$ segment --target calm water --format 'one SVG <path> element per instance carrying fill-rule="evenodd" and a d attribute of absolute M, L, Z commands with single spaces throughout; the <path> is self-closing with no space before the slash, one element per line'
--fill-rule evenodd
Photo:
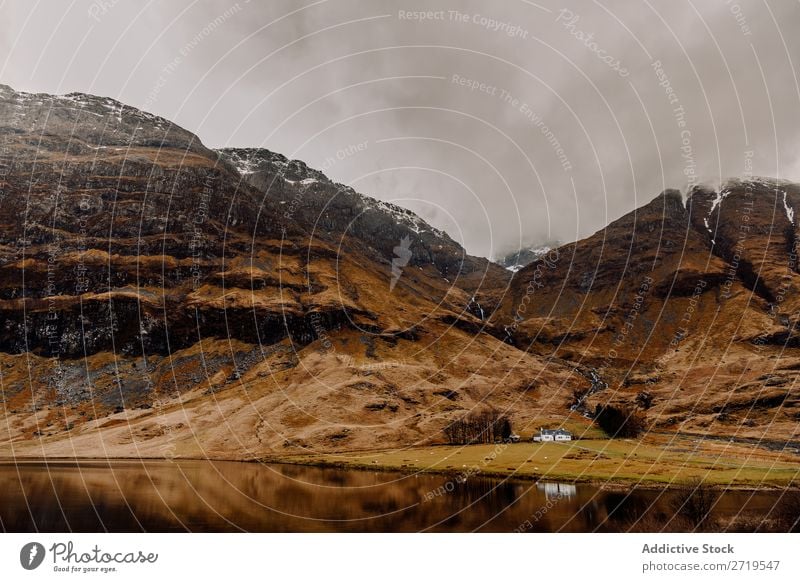
<path fill-rule="evenodd" d="M 603 491 L 593 486 L 504 480 L 473 477 L 460 483 L 447 476 L 401 474 L 244 463 L 197 461 L 162 462 L 79 462 L 0 464 L 0 530 L 15 532 L 175 531 L 352 532 L 474 531 L 511 532 L 528 522 L 528 531 L 626 531 L 643 513 L 668 511 L 671 493 L 640 489 L 624 492 Z M 734 515 L 742 510 L 754 515 L 769 513 L 778 496 L 774 493 L 727 492 L 721 498 L 716 509 L 717 515 Z"/>

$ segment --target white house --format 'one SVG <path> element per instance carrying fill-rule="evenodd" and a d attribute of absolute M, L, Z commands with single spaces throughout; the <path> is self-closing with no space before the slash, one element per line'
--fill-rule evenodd
<path fill-rule="evenodd" d="M 533 442 L 572 441 L 572 433 L 564 429 L 540 429 L 539 434 L 533 436 Z"/>

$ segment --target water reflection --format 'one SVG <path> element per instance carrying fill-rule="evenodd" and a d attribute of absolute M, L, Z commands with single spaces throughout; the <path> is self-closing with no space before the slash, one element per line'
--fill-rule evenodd
<path fill-rule="evenodd" d="M 571 498 L 576 496 L 577 492 L 577 488 L 574 484 L 545 482 L 546 483 L 537 483 L 537 489 L 544 492 L 547 499 L 555 498 L 559 499 L 564 498 Z"/>
<path fill-rule="evenodd" d="M 626 492 L 604 491 L 588 485 L 500 480 L 473 476 L 459 479 L 433 475 L 414 475 L 277 465 L 201 461 L 139 462 L 108 462 L 0 464 L 0 529 L 7 531 L 89 532 L 100 531 L 245 531 L 280 532 L 352 531 L 357 532 L 484 531 L 511 532 L 527 522 L 532 526 L 525 531 L 623 531 L 646 512 L 668 507 L 661 492 L 649 490 Z M 717 511 L 735 513 L 746 505 L 752 510 L 768 512 L 776 494 L 761 493 L 754 495 L 733 492 L 724 494 Z"/>

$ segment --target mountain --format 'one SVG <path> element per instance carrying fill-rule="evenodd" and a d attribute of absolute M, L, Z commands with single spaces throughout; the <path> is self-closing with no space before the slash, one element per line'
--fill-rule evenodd
<path fill-rule="evenodd" d="M 794 209 L 800 207 L 800 185 L 765 179 L 732 180 L 718 190 L 700 187 L 693 189 L 685 203 L 680 193 L 671 189 L 587 239 L 561 247 L 515 274 L 509 293 L 489 323 L 505 332 L 507 341 L 520 349 L 546 356 L 562 358 L 591 369 L 598 379 L 575 396 L 573 403 L 586 412 L 609 402 L 643 408 L 651 428 L 770 440 L 794 438 L 800 413 L 796 381 L 800 363 L 796 325 L 798 308 L 797 226 Z"/>
<path fill-rule="evenodd" d="M 798 419 L 798 283 L 796 209 L 800 208 L 800 185 L 766 179 L 733 180 L 718 188 L 695 187 L 686 197 L 670 189 L 586 239 L 544 251 L 516 273 L 465 252 L 454 240 L 405 209 L 362 195 L 300 162 L 263 149 L 209 149 L 194 135 L 168 121 L 110 99 L 80 94 L 61 96 L 24 94 L 0 86 L 0 379 L 3 400 L 0 455 L 202 457 L 242 459 L 317 451 L 353 451 L 443 442 L 443 428 L 470 413 L 493 409 L 510 415 L 516 431 L 527 435 L 541 426 L 567 426 L 579 432 L 590 427 L 596 406 L 611 403 L 637 407 L 652 430 L 782 442 L 795 438 Z M 512 266 L 528 260 L 519 252 Z"/>
<path fill-rule="evenodd" d="M 553 249 L 562 246 L 560 241 L 552 241 L 546 244 L 530 246 L 513 251 L 495 259 L 495 262 L 513 273 L 517 272 L 534 261 L 543 257 Z"/>
<path fill-rule="evenodd" d="M 513 412 L 518 423 L 532 422 L 542 411 L 546 393 L 580 381 L 569 365 L 519 351 L 485 330 L 486 320 L 501 301 L 512 275 L 496 264 L 468 255 L 457 243 L 409 211 L 361 195 L 299 162 L 265 150 L 209 150 L 196 136 L 166 120 L 106 98 L 80 94 L 60 96 L 26 94 L 0 87 L 0 200 L 0 378 L 4 405 L 0 454 L 84 456 L 200 456 L 244 458 L 285 451 L 366 449 L 441 440 L 443 426 L 472 411 L 490 408 Z"/>

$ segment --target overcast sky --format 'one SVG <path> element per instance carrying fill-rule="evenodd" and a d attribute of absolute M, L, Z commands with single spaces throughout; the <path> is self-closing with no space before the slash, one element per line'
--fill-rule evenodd
<path fill-rule="evenodd" d="M 303 160 L 366 194 L 408 207 L 477 254 L 487 256 L 554 239 L 566 242 L 587 236 L 671 186 L 685 190 L 692 180 L 711 182 L 751 172 L 800 180 L 800 36 L 800 3 L 786 0 L 563 1 L 353 1 L 341 0 L 248 2 L 172 0 L 168 2 L 14 0 L 0 3 L 0 82 L 19 90 L 58 93 L 78 91 L 112 97 L 163 116 L 196 133 L 207 146 L 260 146 Z M 415 12 L 429 11 L 420 21 Z"/>

